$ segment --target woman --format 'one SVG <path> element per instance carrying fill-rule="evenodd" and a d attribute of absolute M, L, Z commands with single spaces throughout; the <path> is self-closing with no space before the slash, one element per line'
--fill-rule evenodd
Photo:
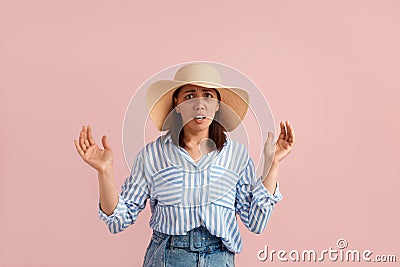
<path fill-rule="evenodd" d="M 261 233 L 265 227 L 275 204 L 282 199 L 277 180 L 277 174 L 280 162 L 291 152 L 295 141 L 293 127 L 288 123 L 280 123 L 281 131 L 277 144 L 272 144 L 273 136 L 270 132 L 264 148 L 264 172 L 262 177 L 255 179 L 255 166 L 244 145 L 228 138 L 227 134 L 238 126 L 248 110 L 249 96 L 245 90 L 222 85 L 219 73 L 211 66 L 204 64 L 188 64 L 178 70 L 173 80 L 156 81 L 147 90 L 146 103 L 152 120 L 159 130 L 168 130 L 167 134 L 148 144 L 139 152 L 135 159 L 130 177 L 125 180 L 120 194 L 116 189 L 113 173 L 113 154 L 106 135 L 101 139 L 104 149 L 100 149 L 93 140 L 91 128 L 83 126 L 79 139 L 74 141 L 78 152 L 83 160 L 98 171 L 100 191 L 99 216 L 105 221 L 111 233 L 117 233 L 134 223 L 138 215 L 144 208 L 149 198 L 152 213 L 150 224 L 153 234 L 142 266 L 234 266 L 234 256 L 242 250 L 241 240 L 236 218 L 237 213 L 248 229 L 255 233 Z"/>

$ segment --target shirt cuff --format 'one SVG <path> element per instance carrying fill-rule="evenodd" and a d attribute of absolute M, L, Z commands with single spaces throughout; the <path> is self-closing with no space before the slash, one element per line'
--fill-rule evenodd
<path fill-rule="evenodd" d="M 119 193 L 118 196 L 118 203 L 112 214 L 110 215 L 105 214 L 101 209 L 100 205 L 100 201 L 99 199 L 98 206 L 98 214 L 100 218 L 101 219 L 107 223 L 113 220 L 113 218 L 119 214 L 123 214 L 127 212 L 127 208 L 125 204 L 123 199 Z"/>
<path fill-rule="evenodd" d="M 253 198 L 255 198 L 257 202 L 259 201 L 266 200 L 271 204 L 275 204 L 280 201 L 283 197 L 279 189 L 279 184 L 277 180 L 276 186 L 275 193 L 271 194 L 265 187 L 262 182 L 262 177 L 258 178 L 253 188 Z"/>

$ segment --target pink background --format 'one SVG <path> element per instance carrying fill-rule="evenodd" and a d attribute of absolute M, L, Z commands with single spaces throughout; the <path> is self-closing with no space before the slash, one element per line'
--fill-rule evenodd
<path fill-rule="evenodd" d="M 236 256 L 237 266 L 266 266 L 272 262 L 258 262 L 257 251 L 264 248 L 292 250 L 336 248 L 336 239 L 343 237 L 349 242 L 349 249 L 370 249 L 376 254 L 394 254 L 400 257 L 399 175 L 400 171 L 399 157 L 400 69 L 400 1 L 256 1 L 251 4 L 207 0 L 203 1 L 9 1 L 0 2 L 1 163 L 0 168 L 0 266 L 141 266 L 151 233 L 148 223 L 150 215 L 149 206 L 141 213 L 135 225 L 117 235 L 111 235 L 97 215 L 98 187 L 96 172 L 81 161 L 73 144 L 83 124 L 92 124 L 97 143 L 103 134 L 108 134 L 115 156 L 115 175 L 119 187 L 129 174 L 123 158 L 122 143 L 122 126 L 124 113 L 132 95 L 147 78 L 166 67 L 188 61 L 202 60 L 219 62 L 234 67 L 250 77 L 266 95 L 276 122 L 290 120 L 296 131 L 297 142 L 293 153 L 280 165 L 279 178 L 284 199 L 276 207 L 265 231 L 260 236 L 251 233 L 240 223 L 244 246 L 242 253 Z M 364 263 L 334 263 L 327 260 L 322 263 L 289 263 L 303 266 L 342 265 L 359 266 Z M 289 264 L 273 261 L 277 265 Z"/>

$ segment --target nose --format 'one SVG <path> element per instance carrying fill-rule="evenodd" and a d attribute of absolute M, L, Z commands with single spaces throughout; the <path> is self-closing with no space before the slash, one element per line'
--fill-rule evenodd
<path fill-rule="evenodd" d="M 201 110 L 203 109 L 204 111 L 205 107 L 205 99 L 202 97 L 197 97 L 196 99 L 195 97 L 194 109 L 197 110 Z"/>

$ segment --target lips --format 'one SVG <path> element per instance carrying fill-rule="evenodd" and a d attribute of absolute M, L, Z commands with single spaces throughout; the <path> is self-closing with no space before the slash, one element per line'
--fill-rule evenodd
<path fill-rule="evenodd" d="M 197 120 L 202 120 L 206 118 L 206 116 L 202 115 L 198 115 L 194 116 L 194 119 Z"/>
<path fill-rule="evenodd" d="M 198 124 L 201 124 L 205 122 L 206 116 L 202 115 L 198 115 L 194 116 L 194 122 Z"/>

